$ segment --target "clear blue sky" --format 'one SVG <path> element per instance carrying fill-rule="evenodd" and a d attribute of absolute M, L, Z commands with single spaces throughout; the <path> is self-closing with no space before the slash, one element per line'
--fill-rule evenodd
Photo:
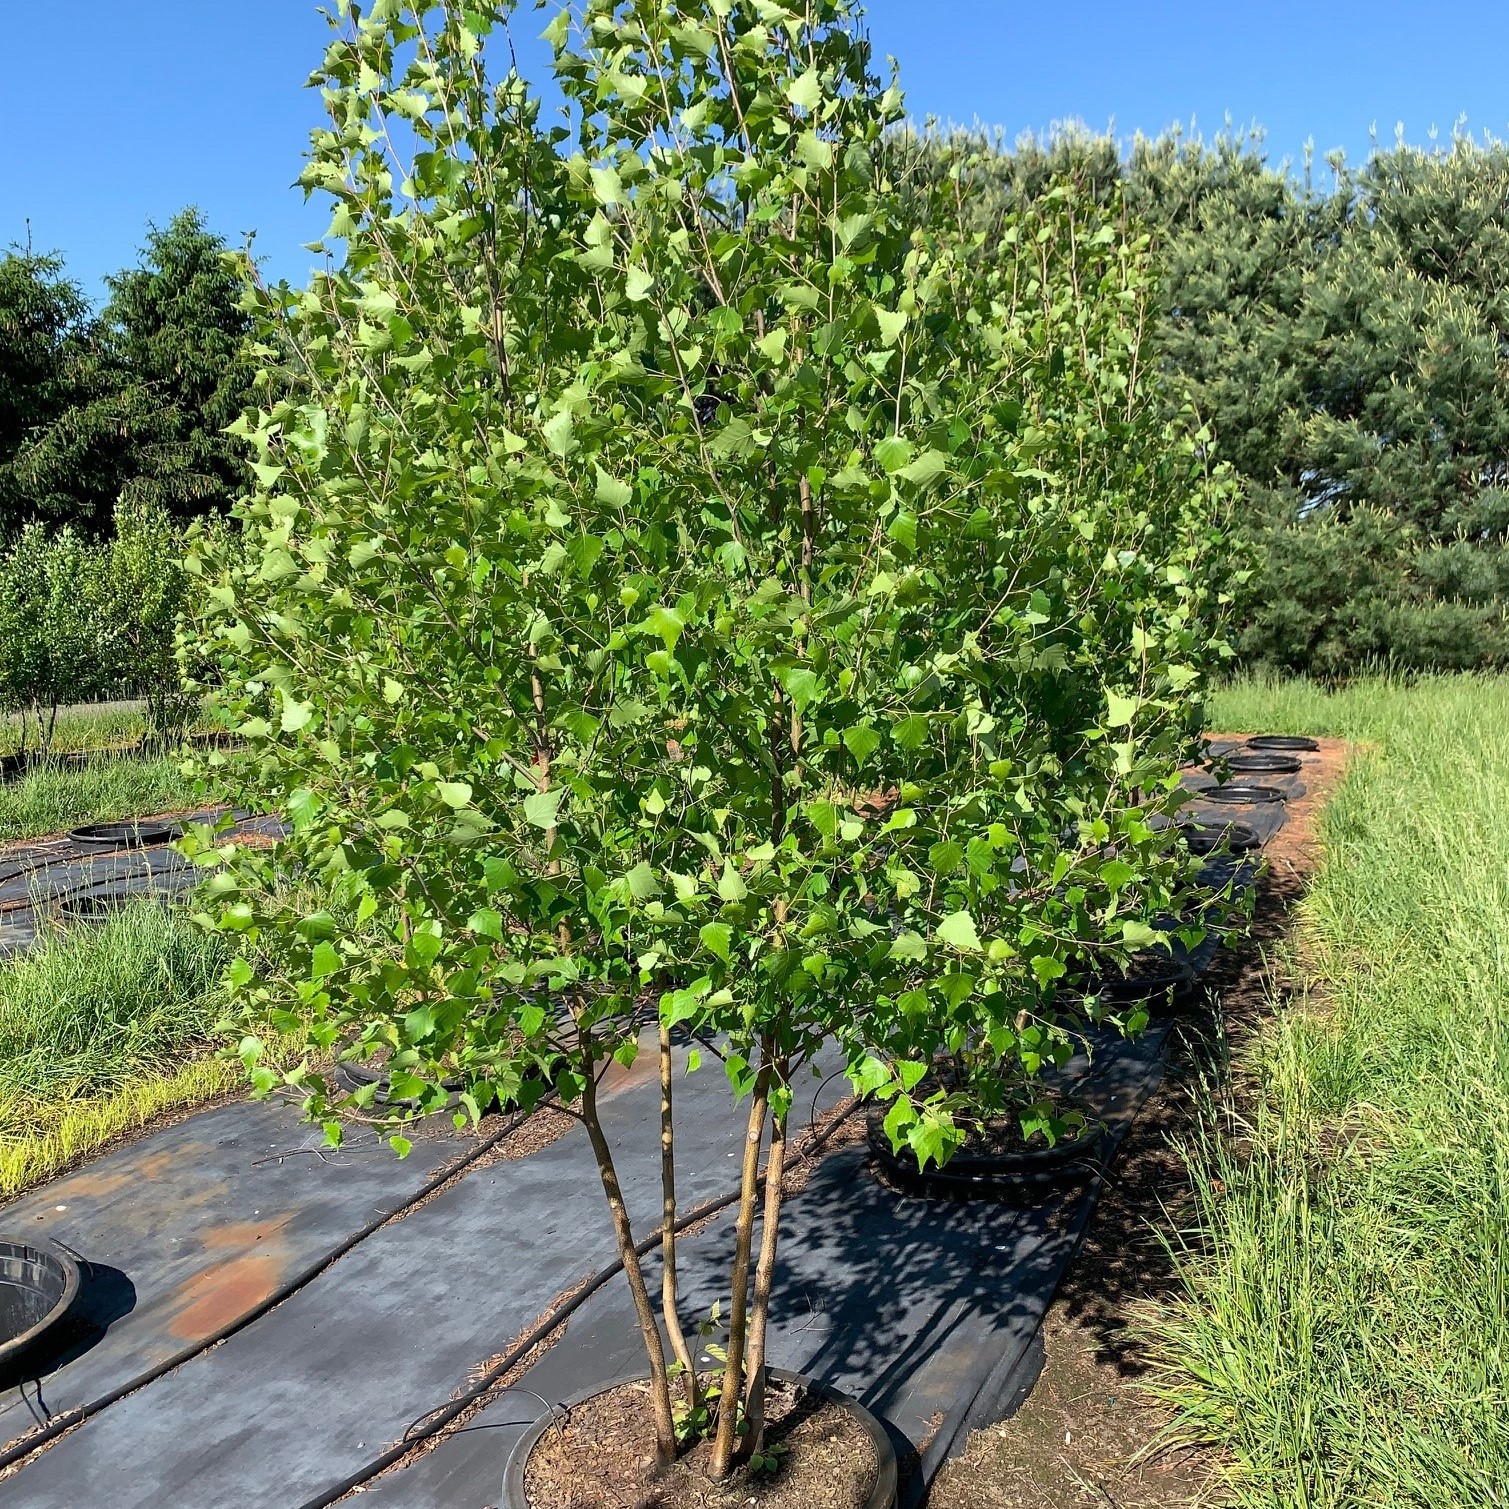
<path fill-rule="evenodd" d="M 1271 157 L 1298 157 L 1306 140 L 1362 158 L 1373 126 L 1388 141 L 1401 119 L 1410 140 L 1423 141 L 1433 126 L 1446 136 L 1463 113 L 1471 129 L 1509 135 L 1509 5 L 1503 0 L 1309 0 L 1241 0 L 1220 4 L 1182 0 L 871 0 L 869 25 L 879 51 L 897 56 L 912 113 L 999 124 L 1013 135 L 1072 117 L 1126 135 L 1193 121 L 1208 135 L 1230 117 L 1266 125 Z M 102 276 L 133 261 L 149 220 L 163 222 L 187 202 L 200 204 L 214 228 L 234 242 L 251 229 L 273 275 L 302 279 L 312 259 L 299 246 L 320 234 L 326 219 L 290 187 L 320 102 L 301 85 L 319 58 L 327 33 L 311 0 L 4 0 L 0 48 L 6 64 L 0 144 L 0 246 L 24 238 L 28 217 L 37 249 L 59 250 L 91 296 L 100 296 Z M 533 37 L 545 23 L 525 2 L 517 33 Z M 528 48 L 526 70 L 543 58 L 543 48 Z"/>

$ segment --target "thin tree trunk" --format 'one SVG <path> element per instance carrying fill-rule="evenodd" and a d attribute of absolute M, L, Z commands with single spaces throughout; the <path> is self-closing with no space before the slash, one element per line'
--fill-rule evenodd
<path fill-rule="evenodd" d="M 716 1482 L 729 1476 L 737 1443 L 738 1410 L 743 1388 L 743 1369 L 754 1220 L 758 1194 L 760 1153 L 768 1107 L 772 1064 L 768 1037 L 762 1047 L 750 1111 L 743 1157 L 740 1199 L 730 1300 L 729 1333 L 715 1436 L 709 1474 Z"/>
<path fill-rule="evenodd" d="M 771 1146 L 766 1168 L 761 1244 L 753 1291 L 746 1370 L 746 1417 L 748 1424 L 746 1444 L 749 1452 L 758 1454 L 764 1442 L 766 1381 L 765 1363 L 767 1326 L 777 1256 L 789 1108 L 773 1117 Z"/>
<path fill-rule="evenodd" d="M 662 1319 L 674 1354 L 684 1371 L 684 1393 L 689 1416 L 695 1415 L 698 1404 L 698 1382 L 694 1361 L 679 1318 L 676 1255 L 676 1208 L 671 1040 L 669 1029 L 662 1024 L 659 1029 L 661 1102 L 662 1234 Z"/>
<path fill-rule="evenodd" d="M 655 1313 L 648 1292 L 632 1229 L 610 1149 L 598 1114 L 594 1066 L 588 1038 L 582 1037 L 583 1078 L 582 1114 L 612 1216 L 618 1247 L 650 1365 L 651 1400 L 655 1426 L 658 1465 L 667 1466 L 675 1459 L 676 1443 L 665 1353 Z"/>

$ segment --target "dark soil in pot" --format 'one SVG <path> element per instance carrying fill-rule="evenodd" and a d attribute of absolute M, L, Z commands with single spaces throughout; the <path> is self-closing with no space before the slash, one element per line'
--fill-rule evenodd
<path fill-rule="evenodd" d="M 721 1484 L 706 1477 L 709 1443 L 697 1445 L 663 1473 L 655 1472 L 653 1428 L 647 1380 L 623 1382 L 577 1400 L 542 1421 L 521 1439 L 510 1458 L 504 1479 L 503 1509 L 771 1509 L 893 1509 L 896 1490 L 896 1459 L 881 1424 L 851 1400 L 799 1376 L 771 1369 L 767 1397 L 767 1447 L 774 1448 L 780 1460 L 774 1473 L 754 1473 L 740 1466 Z"/>
<path fill-rule="evenodd" d="M 1076 1136 L 1061 1138 L 1050 1147 L 1042 1137 L 1026 1142 L 1015 1118 L 999 1117 L 968 1133 L 961 1147 L 941 1170 L 934 1163 L 921 1170 L 914 1154 L 906 1146 L 897 1154 L 883 1125 L 888 1107 L 875 1103 L 867 1113 L 866 1132 L 874 1166 L 885 1182 L 904 1190 L 933 1198 L 1032 1203 L 1062 1186 L 1083 1182 L 1100 1171 L 1104 1126 L 1092 1121 Z"/>
<path fill-rule="evenodd" d="M 1320 746 L 1317 740 L 1303 736 L 1279 735 L 1262 735 L 1252 737 L 1246 740 L 1246 747 L 1253 750 L 1301 753 L 1319 752 Z"/>

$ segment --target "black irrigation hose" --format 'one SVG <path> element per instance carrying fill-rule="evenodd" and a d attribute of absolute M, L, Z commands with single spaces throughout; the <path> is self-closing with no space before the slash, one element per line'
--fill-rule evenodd
<path fill-rule="evenodd" d="M 334 1486 L 306 1501 L 299 1509 L 326 1509 L 354 1490 L 366 1484 L 411 1451 L 417 1444 L 433 1437 L 490 1391 L 524 1356 L 570 1318 L 584 1303 L 624 1270 L 621 1257 L 590 1275 L 576 1292 L 519 1339 L 461 1395 L 412 1422 L 397 1443 Z M 678 1233 L 739 1201 L 741 1189 L 708 1200 L 678 1218 L 673 1229 Z M 808 1155 L 820 1148 L 860 1105 L 857 1101 L 809 1140 Z M 662 1242 L 663 1234 L 659 1227 L 635 1245 L 635 1253 L 642 1257 Z M 414 1428 L 422 1420 L 422 1429 Z"/>
<path fill-rule="evenodd" d="M 125 1396 L 149 1384 L 247 1326 L 314 1280 L 344 1255 L 389 1222 L 415 1206 L 450 1179 L 463 1172 L 523 1123 L 525 1116 L 518 1113 L 461 1158 L 443 1167 L 417 1192 L 393 1210 L 374 1219 L 335 1248 L 283 1284 L 259 1304 L 200 1341 L 194 1343 L 84 1405 L 74 1407 L 54 1417 L 40 1430 L 0 1450 L 0 1470 L 28 1457 L 66 1431 L 96 1415 Z"/>

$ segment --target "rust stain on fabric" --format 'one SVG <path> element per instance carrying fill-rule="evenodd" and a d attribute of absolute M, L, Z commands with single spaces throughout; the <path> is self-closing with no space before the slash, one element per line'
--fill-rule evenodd
<path fill-rule="evenodd" d="M 68 1177 L 58 1186 L 54 1187 L 58 1193 L 72 1199 L 101 1198 L 143 1183 L 156 1183 L 168 1179 L 183 1166 L 193 1166 L 194 1150 L 191 1146 L 162 1150 L 108 1169 L 84 1170 Z"/>
<path fill-rule="evenodd" d="M 175 1312 L 168 1328 L 172 1335 L 186 1341 L 206 1339 L 268 1301 L 284 1279 L 289 1255 L 283 1232 L 294 1214 L 287 1211 L 268 1221 L 230 1223 L 204 1231 L 199 1239 L 205 1252 L 235 1254 L 186 1280 L 176 1291 L 170 1303 Z"/>

